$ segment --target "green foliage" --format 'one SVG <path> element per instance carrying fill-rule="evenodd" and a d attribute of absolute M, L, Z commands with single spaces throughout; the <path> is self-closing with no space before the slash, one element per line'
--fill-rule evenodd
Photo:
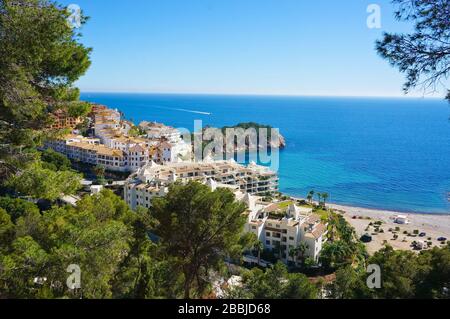
<path fill-rule="evenodd" d="M 33 282 L 35 278 L 45 278 L 45 269 L 48 265 L 49 257 L 45 250 L 30 236 L 25 236 L 14 240 L 9 249 L 10 253 L 5 255 L 3 254 L 0 255 L 0 269 L 3 269 L 0 273 L 0 296 L 10 298 L 29 298 L 38 294 L 40 287 Z"/>
<path fill-rule="evenodd" d="M 2 249 L 3 248 L 8 246 L 8 245 L 11 241 L 14 235 L 14 224 L 12 223 L 10 215 L 2 208 L 0 208 L 0 253 Z"/>
<path fill-rule="evenodd" d="M 184 289 L 184 298 L 190 298 L 192 293 L 199 298 L 206 291 L 208 284 L 208 275 L 210 270 L 219 270 L 224 258 L 238 256 L 243 250 L 241 241 L 245 219 L 242 214 L 246 210 L 245 205 L 236 201 L 232 192 L 227 189 L 218 189 L 213 192 L 205 185 L 195 182 L 191 182 L 186 185 L 176 184 L 170 187 L 168 195 L 163 198 L 155 198 L 152 203 L 151 213 L 157 221 L 153 231 L 160 239 L 162 253 L 176 266 L 174 270 L 183 275 Z"/>
<path fill-rule="evenodd" d="M 92 108 L 90 103 L 81 101 L 77 101 L 69 103 L 68 108 L 68 114 L 70 117 L 74 117 L 76 118 L 81 117 L 85 117 L 91 112 Z"/>
<path fill-rule="evenodd" d="M 320 261 L 323 267 L 327 269 L 338 269 L 346 266 L 352 263 L 353 253 L 354 253 L 351 248 L 346 242 L 342 241 L 334 241 L 325 244 L 321 252 L 320 257 Z"/>
<path fill-rule="evenodd" d="M 137 242 L 144 247 L 150 245 L 148 238 L 142 235 L 143 229 L 138 227 L 141 216 L 132 212 L 123 201 L 109 191 L 103 191 L 100 195 L 84 197 L 76 208 L 69 207 L 55 208 L 41 214 L 32 211 L 19 218 L 14 226 L 13 238 L 0 256 L 0 293 L 0 297 L 15 298 L 39 298 L 43 296 L 58 298 L 63 297 L 78 297 L 82 294 L 84 298 L 109 298 L 119 289 L 113 286 L 115 276 L 123 271 L 124 260 L 130 256 L 131 249 Z M 72 264 L 80 265 L 82 272 L 82 291 L 74 293 L 66 288 L 67 273 L 66 268 Z M 7 234 L 12 224 L 5 216 L 4 211 L 0 209 L 0 236 Z M 33 282 L 35 278 L 48 278 L 41 286 Z M 131 286 L 135 281 L 134 277 L 122 284 Z M 142 236 L 134 236 L 139 231 Z M 143 258 L 151 258 L 143 254 Z"/>
<path fill-rule="evenodd" d="M 51 149 L 46 149 L 41 153 L 42 167 L 48 169 L 55 171 L 66 171 L 71 169 L 71 162 L 66 156 Z"/>
<path fill-rule="evenodd" d="M 395 251 L 392 247 L 388 246 L 377 252 L 366 263 L 373 264 L 380 266 L 381 270 L 381 281 L 382 285 L 380 289 L 368 289 L 366 282 L 368 276 L 363 267 L 356 267 L 347 266 L 336 271 L 336 280 L 329 288 L 332 297 L 339 299 L 355 299 L 368 298 L 387 299 L 450 298 L 449 290 L 450 284 L 450 245 L 442 248 L 436 248 L 422 252 L 418 255 L 412 252 L 406 251 Z"/>
<path fill-rule="evenodd" d="M 52 121 L 49 113 L 58 109 L 70 109 L 71 104 L 77 101 L 79 96 L 79 91 L 73 87 L 73 83 L 86 72 L 90 64 L 89 58 L 90 50 L 79 42 L 79 34 L 66 23 L 69 15 L 67 10 L 51 1 L 41 0 L 0 0 L 0 146 L 0 181 L 35 159 L 34 148 L 42 143 L 49 134 L 44 128 Z M 82 22 L 86 21 L 83 16 Z"/>
<path fill-rule="evenodd" d="M 6 185 L 10 187 L 23 196 L 29 196 L 35 199 L 45 199 L 53 201 L 59 198 L 63 195 L 67 195 L 74 194 L 81 186 L 81 175 L 70 171 L 55 171 L 42 167 L 41 163 L 37 162 L 28 166 L 21 172 L 12 177 L 7 181 Z"/>
<path fill-rule="evenodd" d="M 364 299 L 371 298 L 372 294 L 371 290 L 367 287 L 366 281 L 367 275 L 364 270 L 360 268 L 356 269 L 351 266 L 346 266 L 339 269 L 336 273 L 336 280 L 331 284 L 329 288 L 330 292 L 330 296 L 335 299 Z"/>
<path fill-rule="evenodd" d="M 100 165 L 96 165 L 93 169 L 93 173 L 95 174 L 98 179 L 103 178 L 104 178 L 106 169 L 105 168 L 104 166 Z"/>
<path fill-rule="evenodd" d="M 325 269 L 334 270 L 350 265 L 355 265 L 364 266 L 367 255 L 364 245 L 360 242 L 356 235 L 355 231 L 351 225 L 346 221 L 344 217 L 335 213 L 330 213 L 328 217 L 329 229 L 329 240 L 323 247 L 320 256 L 320 261 Z"/>
<path fill-rule="evenodd" d="M 243 280 L 242 287 L 237 287 L 230 289 L 231 297 L 235 297 L 237 296 L 249 299 L 314 299 L 318 297 L 318 290 L 308 279 L 304 274 L 298 274 L 288 273 L 286 266 L 280 262 L 265 271 L 256 268 L 250 271 L 246 271 L 243 275 Z"/>
<path fill-rule="evenodd" d="M 386 247 L 378 252 L 370 259 L 370 263 L 380 265 L 382 273 L 382 284 L 383 288 L 377 293 L 378 296 L 389 299 L 396 298 L 413 298 L 415 294 L 414 282 L 419 270 L 416 256 L 413 252 L 407 251 L 394 251 L 392 247 Z"/>
<path fill-rule="evenodd" d="M 407 81 L 404 86 L 405 93 L 418 86 L 425 90 L 434 89 L 439 85 L 442 85 L 449 74 L 450 68 L 450 28 L 449 17 L 450 1 L 446 0 L 439 1 L 419 0 L 393 0 L 392 2 L 397 5 L 396 18 L 401 21 L 412 21 L 415 26 L 412 32 L 405 34 L 397 34 L 385 33 L 384 38 L 376 43 L 378 53 L 392 65 L 398 68 L 400 72 L 405 73 Z M 450 90 L 447 98 L 450 102 Z"/>
<path fill-rule="evenodd" d="M 133 126 L 128 133 L 128 135 L 134 137 L 138 137 L 146 134 L 145 130 L 143 129 L 139 126 Z"/>
<path fill-rule="evenodd" d="M 29 213 L 39 213 L 39 209 L 34 204 L 22 199 L 18 199 L 7 197 L 0 197 L 0 208 L 4 209 L 10 216 L 13 222 L 14 222 L 20 217 L 24 216 Z"/>

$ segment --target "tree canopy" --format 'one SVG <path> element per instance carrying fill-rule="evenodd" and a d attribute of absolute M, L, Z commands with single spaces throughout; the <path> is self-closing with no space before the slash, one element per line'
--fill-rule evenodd
<path fill-rule="evenodd" d="M 45 168 L 55 171 L 66 171 L 71 169 L 71 163 L 69 159 L 63 154 L 53 151 L 55 150 L 49 149 L 47 149 L 41 153 L 42 166 Z"/>
<path fill-rule="evenodd" d="M 13 223 L 0 207 L 0 272 L 0 298 L 47 298 L 70 297 L 99 298 L 113 297 L 113 278 L 119 270 L 122 263 L 129 254 L 134 241 L 133 236 L 139 215 L 133 213 L 123 201 L 109 191 L 104 191 L 100 195 L 84 197 L 77 208 L 68 207 L 55 207 L 41 214 L 35 210 L 27 211 Z M 72 292 L 66 285 L 66 279 L 70 274 L 65 271 L 70 264 L 78 264 L 82 272 L 82 290 Z M 43 282 L 36 283 L 35 278 L 47 279 Z"/>
<path fill-rule="evenodd" d="M 69 11 L 52 1 L 44 0 L 0 0 L 0 165 L 1 181 L 37 156 L 33 149 L 51 133 L 44 129 L 50 124 L 51 118 L 48 114 L 58 109 L 62 109 L 79 111 L 79 107 L 70 107 L 74 103 L 78 105 L 79 91 L 72 85 L 78 78 L 85 73 L 90 64 L 89 55 L 91 50 L 79 42 L 79 33 L 68 24 Z M 85 17 L 81 17 L 81 23 L 85 22 Z"/>
<path fill-rule="evenodd" d="M 209 187 L 197 182 L 191 182 L 187 185 L 175 184 L 170 187 L 168 195 L 162 198 L 155 198 L 152 203 L 151 213 L 157 221 L 153 231 L 159 237 L 162 251 L 183 275 L 184 289 L 184 298 L 190 298 L 194 292 L 197 297 L 202 296 L 209 283 L 210 270 L 219 270 L 225 258 L 234 256 L 242 250 L 241 242 L 245 220 L 243 213 L 246 209 L 245 205 L 236 201 L 234 195 L 230 190 L 220 188 L 212 192 Z"/>
<path fill-rule="evenodd" d="M 434 1 L 426 0 L 392 0 L 393 3 L 397 5 L 397 9 L 395 13 L 396 18 L 401 21 L 414 22 L 414 29 L 411 33 L 401 34 L 385 33 L 382 40 L 377 41 L 376 48 L 379 54 L 406 75 L 406 82 L 404 86 L 405 93 L 416 87 L 422 88 L 426 93 L 430 90 L 434 91 L 440 86 L 449 89 L 448 84 L 448 76 L 450 72 L 450 25 L 449 21 L 450 7 L 450 0 L 444 0 Z M 447 98 L 450 102 L 450 89 Z"/>
<path fill-rule="evenodd" d="M 228 297 L 236 298 L 255 299 L 314 299 L 318 298 L 319 294 L 318 288 L 308 280 L 305 274 L 289 273 L 285 265 L 280 262 L 265 271 L 257 268 L 244 272 L 242 286 L 240 287 L 234 287 L 230 289 Z"/>
<path fill-rule="evenodd" d="M 20 172 L 13 176 L 7 181 L 6 186 L 13 188 L 20 196 L 28 196 L 38 200 L 40 199 L 44 199 L 52 201 L 56 200 L 62 196 L 74 194 L 78 190 L 81 188 L 82 175 L 69 171 L 56 171 L 42 167 L 41 162 L 31 164 Z"/>
<path fill-rule="evenodd" d="M 441 298 L 446 299 L 450 298 L 449 288 L 450 286 L 450 244 L 441 248 L 436 247 L 431 250 L 424 251 L 419 254 L 408 251 L 395 251 L 392 247 L 388 246 L 377 252 L 367 260 L 367 264 L 372 264 L 380 266 L 381 272 L 381 289 L 368 289 L 366 282 L 368 275 L 363 267 L 357 267 L 347 266 L 338 270 L 336 274 L 336 280 L 330 287 L 330 297 L 340 299 L 360 299 L 364 298 L 391 299 Z"/>

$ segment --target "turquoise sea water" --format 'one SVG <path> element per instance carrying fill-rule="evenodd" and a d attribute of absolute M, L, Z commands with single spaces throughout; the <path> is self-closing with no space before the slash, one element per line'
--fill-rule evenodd
<path fill-rule="evenodd" d="M 185 95 L 124 94 L 84 93 L 82 99 L 107 105 L 121 110 L 127 118 L 135 121 L 152 120 L 165 123 L 172 126 L 193 129 L 194 120 L 202 120 L 204 125 L 221 126 L 251 121 L 278 127 L 287 140 L 287 147 L 280 155 L 280 190 L 291 195 L 303 197 L 312 189 L 321 192 L 329 192 L 331 202 L 366 207 L 411 212 L 436 213 L 450 213 L 450 124 L 450 108 L 447 102 L 436 99 L 395 99 L 290 97 L 228 96 Z"/>

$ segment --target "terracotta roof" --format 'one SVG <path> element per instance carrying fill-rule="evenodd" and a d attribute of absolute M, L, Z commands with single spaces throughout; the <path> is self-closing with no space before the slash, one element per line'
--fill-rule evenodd
<path fill-rule="evenodd" d="M 309 218 L 306 219 L 306 223 L 311 224 L 313 224 L 317 223 L 321 221 L 320 216 L 316 215 L 317 214 L 313 214 L 307 217 Z"/>
<path fill-rule="evenodd" d="M 264 212 L 269 213 L 276 212 L 280 209 L 278 204 L 276 203 L 274 203 L 268 206 L 264 209 Z"/>
<path fill-rule="evenodd" d="M 309 234 L 310 234 L 316 239 L 320 238 L 326 231 L 327 230 L 327 226 L 323 224 L 319 224 L 313 231 L 308 233 Z"/>

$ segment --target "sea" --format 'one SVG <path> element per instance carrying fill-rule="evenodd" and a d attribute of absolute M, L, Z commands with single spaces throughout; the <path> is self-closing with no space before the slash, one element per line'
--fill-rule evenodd
<path fill-rule="evenodd" d="M 329 201 L 338 204 L 411 213 L 450 214 L 450 104 L 443 100 L 431 98 L 366 98 L 255 96 L 164 94 L 82 93 L 81 99 L 121 110 L 126 118 L 137 123 L 144 120 L 161 122 L 174 127 L 193 130 L 195 120 L 201 120 L 204 126 L 208 125 L 216 127 L 229 126 L 244 122 L 255 122 L 279 128 L 287 143 L 287 147 L 280 152 L 279 174 L 281 191 L 292 196 L 305 197 L 310 190 L 330 194 Z"/>

